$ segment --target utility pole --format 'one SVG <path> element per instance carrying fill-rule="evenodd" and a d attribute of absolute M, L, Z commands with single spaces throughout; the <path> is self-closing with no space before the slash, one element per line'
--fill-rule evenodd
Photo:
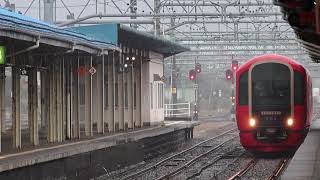
<path fill-rule="evenodd" d="M 55 0 L 45 0 L 43 1 L 44 3 L 44 21 L 52 24 L 54 23 L 54 6 Z"/>
<path fill-rule="evenodd" d="M 199 73 L 197 73 L 197 75 L 195 79 L 194 88 L 195 102 L 194 107 L 194 111 L 195 111 L 197 112 L 199 108 L 198 109 L 199 105 L 199 101 L 198 98 L 199 92 L 198 77 Z M 195 59 L 194 63 L 195 61 L 194 67 L 196 67 L 197 61 L 197 59 Z"/>
<path fill-rule="evenodd" d="M 235 78 L 235 73 L 233 73 L 232 81 L 231 90 L 231 98 L 232 96 L 231 103 L 231 120 L 234 121 L 235 121 L 235 80 L 236 76 Z"/>
<path fill-rule="evenodd" d="M 137 0 L 130 0 L 130 10 L 131 14 L 136 14 L 137 10 Z M 130 24 L 130 28 L 131 27 L 135 29 L 139 28 L 138 27 L 138 25 L 136 24 Z M 136 17 L 130 17 L 130 19 L 136 19 Z"/>
<path fill-rule="evenodd" d="M 39 20 L 41 20 L 41 0 L 39 0 Z"/>
<path fill-rule="evenodd" d="M 106 0 L 104 0 L 104 14 L 106 14 Z"/>
<path fill-rule="evenodd" d="M 232 75 L 231 92 L 231 120 L 234 121 L 235 121 L 235 105 L 236 101 L 235 96 L 235 87 L 236 73 L 237 69 L 238 71 L 239 66 L 238 61 L 234 60 L 233 61 L 234 57 L 232 55 L 232 63 L 231 67 L 232 71 Z"/>
<path fill-rule="evenodd" d="M 152 18 L 154 19 L 154 35 L 159 36 L 160 34 L 160 19 L 161 18 L 157 17 Z M 160 0 L 154 0 L 154 12 L 155 14 L 159 14 L 160 12 Z"/>
<path fill-rule="evenodd" d="M 171 85 L 171 94 L 172 104 L 176 104 L 177 102 L 177 84 L 176 84 L 178 72 L 177 71 L 176 62 L 176 58 L 174 54 L 171 59 L 172 60 L 171 67 L 171 80 L 172 78 Z M 174 27 L 175 25 L 175 20 L 173 16 L 170 20 L 171 20 L 171 27 Z M 174 38 L 174 29 L 172 29 L 170 34 L 171 38 Z"/>
<path fill-rule="evenodd" d="M 96 4 L 95 2 L 96 6 L 96 14 L 98 14 L 98 0 L 96 0 Z"/>

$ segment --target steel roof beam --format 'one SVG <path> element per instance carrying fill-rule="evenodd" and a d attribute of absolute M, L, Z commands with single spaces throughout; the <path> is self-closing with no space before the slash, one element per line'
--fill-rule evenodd
<path fill-rule="evenodd" d="M 199 38 L 188 38 L 184 37 L 186 38 L 176 38 L 175 41 L 204 41 L 208 42 L 212 41 L 215 42 L 219 42 L 232 41 L 230 40 L 219 40 L 223 38 L 221 38 L 217 39 L 216 37 L 208 38 L 209 37 Z M 247 39 L 243 38 L 243 40 L 249 41 L 250 39 L 251 43 L 253 41 L 278 41 L 276 40 L 281 41 L 279 40 L 284 41 L 294 41 L 297 39 L 295 38 L 268 38 L 252 39 L 254 38 Z M 235 39 L 231 40 L 234 41 L 234 40 Z"/>
<path fill-rule="evenodd" d="M 86 20 L 88 21 L 83 21 L 76 24 L 102 24 L 111 23 L 128 24 L 154 24 L 154 21 L 152 20 Z M 66 21 L 57 21 L 56 24 L 61 24 L 65 22 Z"/>
<path fill-rule="evenodd" d="M 240 35 L 245 34 L 259 34 L 263 35 L 268 34 L 268 35 L 270 34 L 274 35 L 281 34 L 290 34 L 295 35 L 293 31 L 289 31 L 285 30 L 287 31 L 244 31 L 230 32 L 214 31 L 204 31 L 206 32 L 200 31 L 187 31 L 188 33 L 193 34 L 201 34 L 199 33 L 203 34 L 206 33 L 204 34 L 209 34 L 226 35 L 231 35 L 242 34 Z"/>
<path fill-rule="evenodd" d="M 239 24 L 246 23 L 244 24 L 253 23 L 251 24 L 257 23 L 261 23 L 259 24 L 265 23 L 269 24 L 274 23 L 280 23 L 277 21 L 269 21 L 265 22 L 253 21 L 240 21 L 242 20 L 234 21 L 224 21 L 226 20 L 220 21 L 222 20 L 218 21 L 208 21 L 204 20 L 206 21 L 184 21 L 168 28 L 163 31 L 166 32 L 167 32 L 182 26 L 188 24 L 206 23 L 207 24 L 218 24 L 223 23 L 221 24 L 230 23 L 235 23 Z M 282 23 L 286 23 L 287 25 L 287 22 L 283 21 L 282 22 Z M 289 25 L 288 26 L 289 28 Z"/>
<path fill-rule="evenodd" d="M 182 45 L 186 45 L 190 47 L 197 46 L 213 46 L 211 47 L 220 46 L 232 46 L 230 47 L 239 46 L 260 46 L 258 47 L 265 46 L 277 46 L 275 47 L 282 46 L 292 46 L 294 45 L 299 46 L 300 44 L 296 42 L 289 43 L 283 42 L 279 41 L 281 42 L 276 42 L 276 45 L 275 42 L 271 43 L 261 43 L 257 42 L 247 43 L 221 43 L 217 44 L 207 43 L 196 43 L 192 44 L 188 43 L 181 43 Z"/>
<path fill-rule="evenodd" d="M 191 58 L 193 57 L 185 58 L 176 58 L 176 61 L 179 62 L 183 61 L 184 62 L 194 62 L 195 60 L 198 61 L 215 62 L 216 62 L 223 59 L 231 61 L 234 60 L 248 60 L 250 58 L 255 57 L 251 55 L 245 55 L 240 57 L 235 57 L 233 58 L 229 56 L 220 56 L 220 58 L 216 56 L 217 57 L 212 58 L 208 57 L 204 57 L 196 58 L 198 57 Z M 307 55 L 289 55 L 283 54 L 281 55 L 287 56 L 294 59 L 296 58 L 297 62 L 298 61 L 302 59 L 312 59 Z"/>
<path fill-rule="evenodd" d="M 229 23 L 231 24 L 236 23 L 240 24 L 247 23 L 245 24 L 250 23 L 254 24 L 255 23 L 268 24 L 275 23 L 284 24 L 288 24 L 288 27 L 290 27 L 287 21 L 281 20 L 265 20 L 259 21 L 255 20 L 249 21 L 251 20 L 244 20 L 240 19 L 236 21 L 223 21 L 205 20 L 189 21 L 185 21 L 186 23 L 184 24 L 195 24 L 199 23 L 214 24 L 222 24 Z M 159 23 L 165 25 L 170 25 L 170 23 L 164 22 Z"/>
<path fill-rule="evenodd" d="M 167 6 L 201 6 L 209 6 L 214 7 L 212 6 L 219 7 L 239 7 L 243 6 L 246 7 L 263 6 L 274 6 L 274 4 L 270 3 L 244 3 L 236 4 L 238 3 L 232 4 L 219 4 L 211 2 L 207 2 L 203 1 L 204 2 L 198 1 L 202 3 L 198 3 L 190 2 L 175 3 L 167 2 L 159 4 L 164 7 Z"/>
<path fill-rule="evenodd" d="M 194 57 L 192 56 L 197 57 L 206 57 L 210 58 L 215 57 L 223 57 L 228 56 L 236 58 L 239 56 L 253 56 L 262 55 L 261 53 L 259 54 L 255 53 L 253 54 L 249 54 L 245 53 L 247 54 L 211 54 L 207 55 L 203 54 L 189 54 L 181 55 L 183 54 L 177 55 L 175 56 L 177 60 L 180 58 L 185 58 L 183 59 Z M 290 56 L 299 55 L 303 55 L 308 57 L 308 54 L 305 52 L 303 52 L 299 53 L 295 52 L 293 53 L 281 53 L 281 55 Z"/>
<path fill-rule="evenodd" d="M 205 33 L 201 34 L 190 34 L 193 38 L 203 37 L 212 38 L 223 38 L 233 40 L 239 39 L 240 40 L 245 39 L 252 38 L 252 35 L 259 35 L 261 39 L 262 38 L 271 38 L 275 37 L 276 34 L 254 34 L 250 35 L 248 34 L 208 34 Z M 293 34 L 289 33 L 291 34 L 285 34 L 280 37 L 284 38 L 286 37 L 290 38 L 294 38 L 296 36 L 292 33 Z M 176 36 L 176 38 L 181 38 L 185 37 L 185 34 L 189 34 L 190 33 L 181 31 L 178 33 L 182 33 L 183 35 Z"/>
<path fill-rule="evenodd" d="M 253 14 L 245 13 L 230 13 L 226 15 L 224 15 L 220 13 L 165 13 L 153 14 L 155 13 L 149 14 L 144 13 L 142 14 L 105 14 L 99 13 L 101 14 L 97 14 L 89 15 L 79 18 L 75 20 L 67 21 L 60 24 L 58 25 L 62 27 L 75 24 L 89 19 L 98 18 L 112 18 L 121 17 L 136 18 L 140 17 L 165 18 L 180 17 L 178 18 L 185 17 L 215 17 L 219 18 L 220 17 L 225 16 L 233 18 L 240 17 L 263 17 L 276 16 L 280 16 L 283 14 L 279 13 L 257 13 Z"/>
<path fill-rule="evenodd" d="M 301 48 L 288 48 L 282 49 L 275 48 L 271 49 L 195 49 L 190 51 L 195 52 L 222 52 L 227 51 L 227 52 L 244 51 L 275 51 L 273 52 L 282 51 L 302 51 L 305 49 Z"/>

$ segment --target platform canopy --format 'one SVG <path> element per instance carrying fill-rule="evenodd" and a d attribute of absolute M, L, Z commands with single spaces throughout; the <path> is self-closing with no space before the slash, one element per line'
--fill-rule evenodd
<path fill-rule="evenodd" d="M 297 36 L 297 41 L 301 43 L 301 44 L 306 50 L 314 62 L 319 63 L 320 61 L 320 22 L 318 17 L 319 7 L 319 1 L 309 0 L 303 0 L 305 1 L 297 0 L 273 0 L 274 4 L 280 6 L 283 14 L 283 18 L 287 21 L 294 30 Z"/>
<path fill-rule="evenodd" d="M 91 53 L 97 53 L 107 49 L 114 50 L 119 50 L 119 48 L 114 44 L 103 41 L 99 41 L 99 39 L 95 39 L 85 35 L 61 28 L 27 16 L 1 8 L 0 9 L 0 37 L 6 37 L 26 41 L 39 41 L 40 45 L 41 43 L 59 47 L 82 50 Z"/>
<path fill-rule="evenodd" d="M 167 57 L 183 52 L 191 50 L 187 47 L 166 39 L 154 36 L 154 35 L 136 30 L 127 26 L 122 25 L 118 24 L 102 24 L 100 25 L 94 25 L 74 27 L 68 29 L 78 33 L 84 34 L 98 40 L 102 41 L 106 43 L 117 44 L 119 47 L 121 44 L 131 48 L 142 49 L 153 51 L 164 55 L 164 57 Z"/>

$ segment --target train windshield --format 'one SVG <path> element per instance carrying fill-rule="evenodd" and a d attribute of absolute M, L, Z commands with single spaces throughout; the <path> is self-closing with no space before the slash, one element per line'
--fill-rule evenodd
<path fill-rule="evenodd" d="M 290 105 L 290 72 L 289 68 L 285 65 L 277 63 L 266 63 L 257 65 L 253 68 L 251 76 L 252 76 L 252 105 L 265 105 L 269 106 L 278 105 Z"/>

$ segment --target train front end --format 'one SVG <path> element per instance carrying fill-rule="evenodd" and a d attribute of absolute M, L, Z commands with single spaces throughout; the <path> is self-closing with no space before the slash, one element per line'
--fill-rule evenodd
<path fill-rule="evenodd" d="M 257 152 L 276 152 L 293 151 L 297 149 L 303 141 L 308 131 L 309 125 L 310 108 L 308 88 L 308 77 L 305 69 L 294 61 L 282 56 L 272 55 L 265 55 L 251 60 L 238 70 L 236 80 L 236 94 L 237 98 L 236 109 L 236 114 L 237 124 L 240 131 L 240 137 L 241 143 L 247 150 Z"/>

